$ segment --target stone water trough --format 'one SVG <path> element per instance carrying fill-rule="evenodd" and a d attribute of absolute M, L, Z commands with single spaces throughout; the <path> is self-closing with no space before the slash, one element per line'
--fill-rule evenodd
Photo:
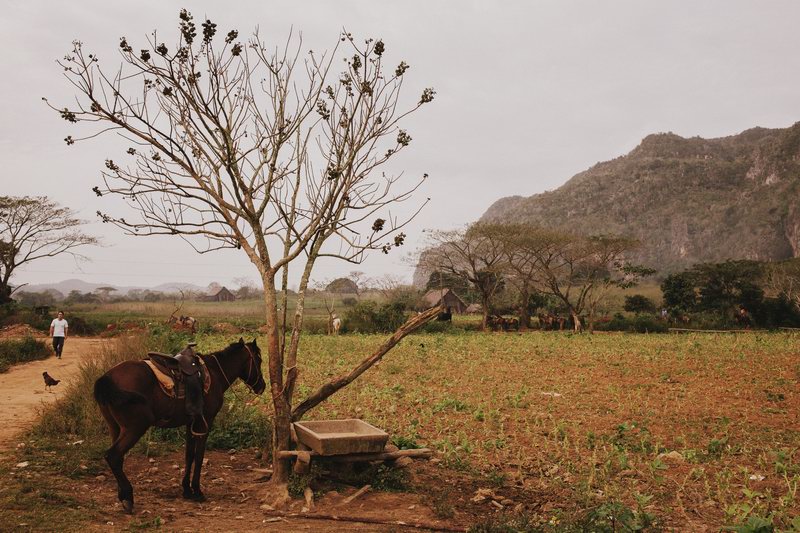
<path fill-rule="evenodd" d="M 359 419 L 345 419 L 341 420 L 324 420 L 295 422 L 294 427 L 298 442 L 304 445 L 318 454 L 324 456 L 383 452 L 389 437 L 387 433 Z"/>
<path fill-rule="evenodd" d="M 292 439 L 298 449 L 277 452 L 279 458 L 295 459 L 293 470 L 300 475 L 309 471 L 312 458 L 316 457 L 328 461 L 349 463 L 358 462 L 384 462 L 397 465 L 407 465 L 413 459 L 430 459 L 433 455 L 433 451 L 426 448 L 402 450 L 391 444 L 387 444 L 389 437 L 387 433 L 359 419 L 345 419 L 341 420 L 324 420 L 296 422 L 292 424 Z"/>

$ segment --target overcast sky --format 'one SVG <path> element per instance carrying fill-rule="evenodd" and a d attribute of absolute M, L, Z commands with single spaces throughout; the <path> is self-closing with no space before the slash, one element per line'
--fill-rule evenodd
<path fill-rule="evenodd" d="M 502 1 L 337 1 L 137 2 L 1 0 L 0 44 L 3 75 L 0 79 L 1 195 L 47 195 L 91 221 L 84 230 L 102 238 L 105 246 L 87 251 L 93 261 L 77 265 L 69 258 L 41 260 L 18 272 L 12 283 L 38 283 L 73 278 L 123 285 L 153 286 L 168 281 L 185 281 L 205 286 L 213 280 L 231 286 L 237 277 L 257 278 L 241 251 L 198 256 L 178 238 L 127 238 L 114 228 L 97 222 L 94 212 L 109 205 L 90 191 L 98 182 L 104 160 L 125 150 L 110 138 L 66 146 L 62 139 L 76 131 L 42 104 L 43 95 L 62 107 L 71 104 L 74 94 L 54 62 L 68 52 L 75 38 L 104 59 L 106 66 L 117 60 L 119 37 L 126 36 L 135 49 L 154 28 L 170 43 L 177 39 L 177 12 L 186 6 L 199 22 L 212 17 L 223 33 L 235 27 L 243 37 L 257 26 L 268 42 L 283 43 L 291 27 L 301 32 L 308 47 L 317 50 L 333 47 L 343 27 L 359 38 L 383 38 L 389 57 L 411 64 L 405 88 L 414 91 L 433 85 L 437 98 L 405 124 L 414 139 L 409 149 L 393 162 L 391 170 L 413 176 L 427 172 L 431 176 L 417 197 L 432 200 L 408 230 L 408 250 L 423 244 L 422 229 L 452 227 L 476 220 L 495 200 L 507 195 L 530 195 L 555 188 L 590 165 L 628 153 L 646 134 L 669 131 L 685 136 L 720 137 L 755 126 L 785 127 L 800 119 L 800 2 L 794 1 Z M 397 254 L 372 254 L 362 266 L 328 263 L 320 265 L 314 277 L 319 280 L 362 269 L 371 277 L 393 272 L 410 278 L 411 268 Z"/>

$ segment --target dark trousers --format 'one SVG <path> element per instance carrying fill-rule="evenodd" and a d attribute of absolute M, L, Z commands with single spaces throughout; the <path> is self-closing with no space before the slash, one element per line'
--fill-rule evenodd
<path fill-rule="evenodd" d="M 63 337 L 53 337 L 53 347 L 56 354 L 58 358 L 61 358 L 61 356 L 63 349 L 65 338 Z"/>

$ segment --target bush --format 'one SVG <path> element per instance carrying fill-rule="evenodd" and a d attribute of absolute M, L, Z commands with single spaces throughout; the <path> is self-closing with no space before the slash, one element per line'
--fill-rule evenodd
<path fill-rule="evenodd" d="M 0 306 L 0 326 L 16 324 L 26 324 L 40 331 L 48 331 L 52 318 L 35 313 L 33 309 L 21 306 L 12 301 L 11 303 Z"/>
<path fill-rule="evenodd" d="M 347 307 L 351 307 L 357 305 L 358 301 L 356 298 L 352 297 L 346 297 L 342 299 L 342 304 Z"/>
<path fill-rule="evenodd" d="M 66 317 L 69 325 L 69 333 L 76 335 L 86 335 L 90 336 L 97 335 L 106 330 L 106 323 L 99 320 L 97 318 L 89 319 L 88 320 L 78 316 Z M 47 327 L 49 330 L 49 320 Z"/>
<path fill-rule="evenodd" d="M 637 295 L 625 296 L 624 310 L 633 313 L 653 313 L 657 310 L 654 302 L 645 296 L 640 294 L 635 294 Z"/>
<path fill-rule="evenodd" d="M 616 313 L 610 321 L 596 324 L 596 329 L 602 331 L 615 331 L 645 333 L 663 333 L 668 331 L 668 327 L 666 323 L 653 315 L 637 315 L 632 318 L 627 318 L 620 313 Z"/>
<path fill-rule="evenodd" d="M 32 337 L 27 337 L 21 340 L 10 340 L 0 341 L 0 372 L 4 372 L 13 365 L 30 361 L 45 359 L 52 354 L 52 349 L 47 343 L 33 339 Z"/>
<path fill-rule="evenodd" d="M 800 327 L 800 309 L 792 302 L 784 296 L 776 298 L 766 298 L 758 310 L 754 315 L 755 322 L 760 326 L 769 328 L 786 327 Z"/>
<path fill-rule="evenodd" d="M 401 326 L 406 320 L 406 314 L 403 304 L 399 303 L 391 303 L 378 306 L 374 301 L 365 301 L 358 304 L 350 309 L 346 312 L 342 329 L 347 332 L 372 333 L 384 333 L 393 332 Z"/>

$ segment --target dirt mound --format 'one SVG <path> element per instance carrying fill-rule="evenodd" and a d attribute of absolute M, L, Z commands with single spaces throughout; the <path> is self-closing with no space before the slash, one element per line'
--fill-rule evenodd
<path fill-rule="evenodd" d="M 222 323 L 217 323 L 212 326 L 212 330 L 217 333 L 242 333 L 243 329 L 233 324 L 225 322 L 220 322 Z"/>
<path fill-rule="evenodd" d="M 45 336 L 45 333 L 37 330 L 26 324 L 14 324 L 0 328 L 0 338 L 10 338 L 25 337 L 29 336 L 34 337 Z"/>

